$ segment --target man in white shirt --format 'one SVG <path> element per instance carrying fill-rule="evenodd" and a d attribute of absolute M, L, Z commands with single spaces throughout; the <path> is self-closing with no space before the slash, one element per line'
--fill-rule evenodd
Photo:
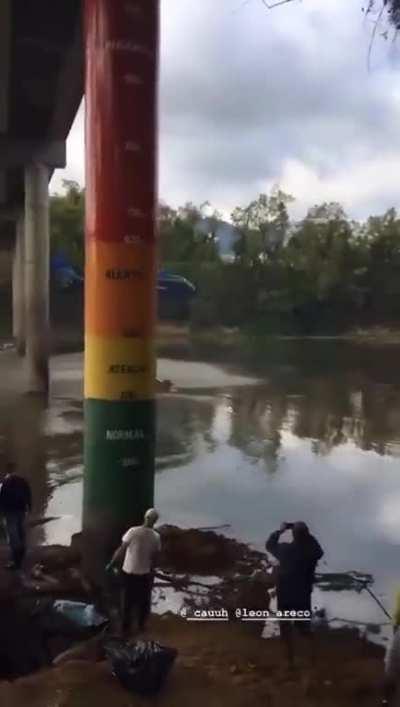
<path fill-rule="evenodd" d="M 161 541 L 159 533 L 152 528 L 157 521 L 159 516 L 156 510 L 152 508 L 145 512 L 143 525 L 132 527 L 124 534 L 121 545 L 114 554 L 110 563 L 111 567 L 124 557 L 122 569 L 122 630 L 124 635 L 128 636 L 130 631 L 133 611 L 135 610 L 139 632 L 143 631 L 150 613 L 154 566 L 158 555 L 161 549 Z"/>

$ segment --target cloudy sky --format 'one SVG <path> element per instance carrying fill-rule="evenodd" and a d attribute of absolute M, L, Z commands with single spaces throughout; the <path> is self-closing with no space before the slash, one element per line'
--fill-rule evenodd
<path fill-rule="evenodd" d="M 367 61 L 372 25 L 361 13 L 361 0 L 298 0 L 269 12 L 260 0 L 162 0 L 162 39 L 160 105 L 160 197 L 175 207 L 189 200 L 199 204 L 207 200 L 228 215 L 235 205 L 245 204 L 277 182 L 297 198 L 291 213 L 299 218 L 310 205 L 327 200 L 341 201 L 351 216 L 361 218 L 400 203 L 400 48 L 376 36 L 369 71 Z M 58 189 L 62 178 L 73 178 L 84 184 L 83 151 L 83 112 L 81 108 L 71 132 L 68 144 L 68 169 L 57 173 L 51 188 Z"/>

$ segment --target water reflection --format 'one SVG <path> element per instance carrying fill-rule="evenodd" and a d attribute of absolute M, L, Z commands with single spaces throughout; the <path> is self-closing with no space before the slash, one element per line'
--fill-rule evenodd
<path fill-rule="evenodd" d="M 353 361 L 351 373 L 338 366 L 332 356 L 325 370 L 291 371 L 290 376 L 275 375 L 274 369 L 265 366 L 266 383 L 210 390 L 184 391 L 160 398 L 158 406 L 158 422 L 156 499 L 165 522 L 200 527 L 230 523 L 232 535 L 263 549 L 265 538 L 283 520 L 305 519 L 326 548 L 326 564 L 322 571 L 341 572 L 356 570 L 373 574 L 376 579 L 376 590 L 389 606 L 393 590 L 400 581 L 397 568 L 400 545 L 400 495 L 398 457 L 400 450 L 400 383 L 395 368 L 386 366 L 386 353 L 381 353 L 380 368 L 375 356 L 373 368 L 356 368 Z M 33 486 L 36 515 L 62 516 L 64 521 L 37 528 L 35 540 L 67 543 L 72 532 L 79 530 L 82 498 L 82 404 L 74 388 L 68 399 L 68 379 L 63 387 L 63 397 L 54 397 L 49 408 L 33 397 L 3 398 L 0 402 L 0 450 L 3 460 L 12 457 Z M 369 597 L 363 594 L 346 603 L 334 593 L 318 592 L 317 599 L 335 614 L 359 620 L 380 621 L 382 616 Z"/>
<path fill-rule="evenodd" d="M 349 387 L 341 380 L 307 379 L 302 385 L 290 386 L 272 384 L 267 388 L 250 388 L 234 393 L 231 402 L 233 413 L 232 422 L 231 443 L 246 452 L 249 456 L 264 457 L 271 471 L 276 470 L 282 438 L 282 432 L 290 432 L 300 439 L 309 439 L 315 455 L 329 455 L 336 446 L 352 443 L 363 450 L 396 456 L 400 453 L 400 387 L 383 384 L 366 384 L 357 390 Z"/>
<path fill-rule="evenodd" d="M 158 471 L 187 464 L 203 454 L 215 450 L 219 438 L 213 434 L 213 422 L 216 412 L 214 398 L 206 396 L 202 397 L 179 396 L 160 398 L 158 402 L 157 413 L 157 439 L 156 466 Z"/>
<path fill-rule="evenodd" d="M 284 395 L 276 393 L 270 388 L 255 389 L 244 390 L 241 395 L 233 394 L 231 402 L 232 418 L 230 444 L 244 451 L 250 459 L 261 459 L 265 462 L 267 471 L 276 472 L 279 467 L 282 429 L 288 416 L 288 408 L 287 401 Z"/>

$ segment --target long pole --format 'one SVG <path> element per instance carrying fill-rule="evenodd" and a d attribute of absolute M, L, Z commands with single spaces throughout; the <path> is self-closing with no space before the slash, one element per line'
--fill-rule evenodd
<path fill-rule="evenodd" d="M 104 563 L 126 527 L 141 522 L 144 510 L 153 504 L 155 436 L 155 360 L 154 341 L 156 306 L 157 119 L 157 92 L 159 37 L 159 0 L 85 0 L 86 90 L 86 260 L 85 283 L 85 482 L 83 519 L 85 564 L 88 573 L 99 577 Z"/>

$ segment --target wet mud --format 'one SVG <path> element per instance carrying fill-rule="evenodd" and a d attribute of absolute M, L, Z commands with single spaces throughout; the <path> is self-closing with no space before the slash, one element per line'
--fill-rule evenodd
<path fill-rule="evenodd" d="M 210 623 L 193 623 L 172 612 L 152 616 L 147 632 L 148 637 L 178 649 L 178 660 L 162 693 L 156 699 L 144 700 L 128 693 L 119 685 L 104 657 L 102 646 L 104 635 L 72 637 L 61 628 L 51 631 L 42 618 L 45 602 L 59 597 L 92 602 L 91 589 L 83 577 L 80 561 L 81 536 L 76 535 L 70 547 L 40 547 L 31 549 L 23 579 L 3 569 L 6 558 L 5 547 L 0 551 L 0 619 L 2 623 L 0 638 L 0 701 L 6 707 L 81 707 L 131 707 L 149 704 L 172 707 L 187 705 L 258 705 L 280 707 L 340 707 L 376 705 L 380 694 L 383 649 L 366 641 L 354 630 L 330 631 L 326 625 L 315 633 L 316 659 L 312 661 L 308 647 L 299 636 L 296 642 L 296 667 L 292 672 L 287 669 L 279 638 L 262 639 L 262 624 L 254 624 L 251 631 L 242 622 Z M 215 608 L 224 602 L 234 606 L 266 607 L 273 583 L 264 554 L 211 531 L 185 530 L 165 525 L 161 530 L 164 547 L 157 582 L 167 584 L 183 594 L 183 605 L 188 611 L 199 606 Z M 190 595 L 191 589 L 201 587 L 201 595 Z M 210 576 L 214 581 L 208 587 Z"/>

